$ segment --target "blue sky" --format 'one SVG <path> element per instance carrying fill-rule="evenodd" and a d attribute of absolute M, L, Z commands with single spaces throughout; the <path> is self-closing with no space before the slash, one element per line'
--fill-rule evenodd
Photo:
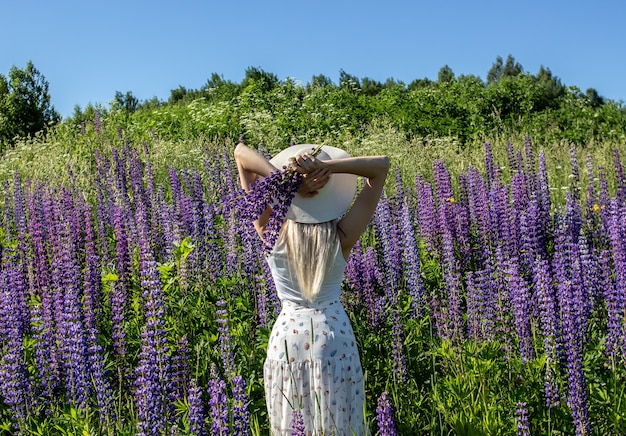
<path fill-rule="evenodd" d="M 383 81 L 390 77 L 408 83 L 421 77 L 436 80 L 439 69 L 447 64 L 456 75 L 473 74 L 484 79 L 498 55 L 505 59 L 511 53 L 527 72 L 536 73 L 541 65 L 548 68 L 566 85 L 578 86 L 583 91 L 593 86 L 603 97 L 626 102 L 626 35 L 623 30 L 626 19 L 626 3 L 622 0 L 571 1 L 530 0 L 514 2 L 510 1 L 458 0 L 434 1 L 361 0 L 271 1 L 112 0 L 103 2 L 56 0 L 0 0 L 0 73 L 6 76 L 13 65 L 23 69 L 30 59 L 49 83 L 52 104 L 64 118 L 72 114 L 74 106 L 101 103 L 107 107 L 117 91 L 131 91 L 140 101 L 155 97 L 166 101 L 171 91 L 181 85 L 189 89 L 201 88 L 214 71 L 228 80 L 240 82 L 251 65 L 275 74 L 282 80 L 288 77 L 308 83 L 314 75 L 324 74 L 337 83 L 341 69 L 352 75 Z"/>

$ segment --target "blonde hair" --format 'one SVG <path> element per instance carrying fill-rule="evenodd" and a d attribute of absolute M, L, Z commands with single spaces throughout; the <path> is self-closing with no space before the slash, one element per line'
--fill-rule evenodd
<path fill-rule="evenodd" d="M 339 239 L 337 229 L 337 220 L 311 224 L 300 223 L 287 219 L 283 224 L 278 242 L 285 245 L 287 251 L 290 270 L 295 272 L 296 278 L 303 296 L 308 301 L 313 302 L 319 293 L 325 275 L 330 268 L 339 248 Z"/>

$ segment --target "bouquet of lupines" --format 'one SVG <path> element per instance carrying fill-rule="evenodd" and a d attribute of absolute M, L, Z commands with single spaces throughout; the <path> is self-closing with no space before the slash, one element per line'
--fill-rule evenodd
<path fill-rule="evenodd" d="M 302 182 L 302 174 L 289 167 L 283 167 L 272 172 L 267 177 L 258 179 L 254 185 L 250 187 L 249 191 L 243 193 L 235 198 L 235 206 L 238 210 L 240 217 L 245 220 L 255 221 L 269 206 L 273 208 L 263 234 L 264 245 L 267 250 L 271 250 L 276 242 L 280 229 L 295 195 Z M 321 150 L 322 144 L 311 149 L 310 155 L 317 156 Z"/>

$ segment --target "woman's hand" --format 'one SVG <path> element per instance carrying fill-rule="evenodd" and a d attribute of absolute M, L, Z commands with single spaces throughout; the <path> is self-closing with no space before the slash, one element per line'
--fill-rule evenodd
<path fill-rule="evenodd" d="M 297 192 L 300 195 L 308 198 L 316 196 L 319 192 L 319 190 L 323 188 L 330 179 L 331 173 L 328 169 L 324 168 L 319 168 L 311 172 L 302 174 L 302 182 Z"/>
<path fill-rule="evenodd" d="M 315 157 L 308 153 L 304 153 L 295 157 L 291 159 L 291 169 L 303 175 L 311 173 L 316 170 L 324 168 L 324 163 Z"/>

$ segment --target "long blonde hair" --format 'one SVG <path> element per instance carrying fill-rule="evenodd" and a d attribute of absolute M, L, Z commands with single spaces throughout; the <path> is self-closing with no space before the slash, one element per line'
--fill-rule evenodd
<path fill-rule="evenodd" d="M 337 220 L 313 224 L 300 223 L 287 219 L 283 224 L 277 244 L 285 244 L 291 271 L 295 271 L 296 277 L 304 298 L 311 302 L 315 300 L 320 290 L 325 275 L 330 268 L 339 248 L 339 238 L 337 230 Z"/>

